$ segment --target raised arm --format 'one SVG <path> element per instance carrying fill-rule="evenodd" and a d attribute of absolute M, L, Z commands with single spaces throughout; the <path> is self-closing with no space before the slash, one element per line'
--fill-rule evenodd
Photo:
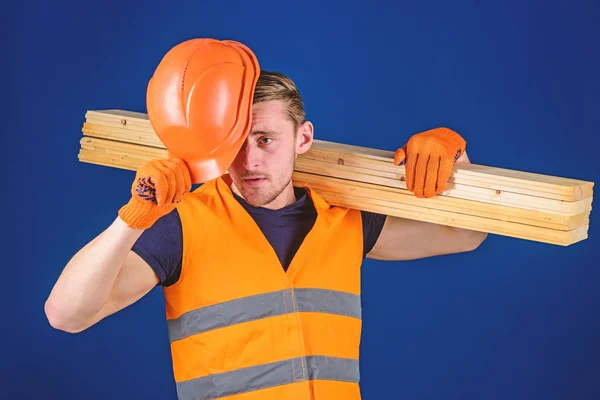
<path fill-rule="evenodd" d="M 45 312 L 49 322 L 54 328 L 72 333 L 83 331 L 104 318 L 130 305 L 145 295 L 159 282 L 159 278 L 152 268 L 140 257 L 131 250 L 138 238 L 160 218 L 173 210 L 176 205 L 191 188 L 189 172 L 182 160 L 152 160 L 139 169 L 132 187 L 132 196 L 129 202 L 119 210 L 119 215 L 108 228 L 77 252 L 64 268 L 45 303 Z"/>
<path fill-rule="evenodd" d="M 159 280 L 152 268 L 135 253 L 130 250 L 144 230 L 130 228 L 122 219 L 117 218 L 109 227 L 75 254 L 65 267 L 54 286 L 45 304 L 45 312 L 49 322 L 54 328 L 71 333 L 75 333 L 85 330 L 107 316 L 112 314 L 135 302 L 157 285 Z"/>
<path fill-rule="evenodd" d="M 407 219 L 388 216 L 378 240 L 367 257 L 382 260 L 408 260 L 471 251 L 477 248 L 488 237 L 486 233 Z M 448 128 L 438 128 L 412 136 L 404 147 L 397 150 L 395 156 L 395 164 L 405 164 L 407 188 L 420 198 L 431 197 L 445 190 L 454 164 L 470 163 L 466 150 L 466 143 L 462 137 Z"/>

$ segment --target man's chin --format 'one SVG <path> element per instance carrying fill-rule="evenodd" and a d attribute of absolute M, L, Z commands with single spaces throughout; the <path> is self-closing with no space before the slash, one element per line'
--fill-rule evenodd
<path fill-rule="evenodd" d="M 277 198 L 278 194 L 269 191 L 265 188 L 249 188 L 243 187 L 241 191 L 242 196 L 246 201 L 249 204 L 255 207 L 261 207 L 266 205 L 270 203 Z"/>

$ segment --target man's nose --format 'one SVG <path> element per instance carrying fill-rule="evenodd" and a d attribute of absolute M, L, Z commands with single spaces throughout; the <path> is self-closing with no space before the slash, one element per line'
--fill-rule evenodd
<path fill-rule="evenodd" d="M 260 153 L 259 149 L 246 142 L 243 146 L 240 153 L 242 166 L 246 169 L 249 170 L 257 169 L 260 165 Z"/>

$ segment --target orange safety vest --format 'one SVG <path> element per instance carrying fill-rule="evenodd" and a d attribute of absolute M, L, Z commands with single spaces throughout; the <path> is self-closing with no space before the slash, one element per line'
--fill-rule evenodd
<path fill-rule="evenodd" d="M 185 197 L 178 207 L 183 229 L 183 254 L 181 275 L 177 283 L 164 289 L 167 321 L 175 379 L 179 400 L 226 398 L 233 400 L 276 399 L 295 400 L 360 399 L 359 380 L 359 348 L 361 333 L 360 271 L 363 247 L 360 211 L 330 206 L 318 195 L 307 187 L 317 212 L 316 222 L 299 249 L 286 273 L 273 249 L 252 218 L 233 196 L 228 175 L 206 183 Z"/>

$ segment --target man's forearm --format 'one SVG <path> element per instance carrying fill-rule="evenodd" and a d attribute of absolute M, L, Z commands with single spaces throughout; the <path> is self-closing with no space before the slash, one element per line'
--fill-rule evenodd
<path fill-rule="evenodd" d="M 487 237 L 488 233 L 461 228 L 449 226 L 444 227 L 450 231 L 450 239 L 456 249 L 456 252 L 462 252 L 471 251 L 477 249 L 481 244 Z"/>

